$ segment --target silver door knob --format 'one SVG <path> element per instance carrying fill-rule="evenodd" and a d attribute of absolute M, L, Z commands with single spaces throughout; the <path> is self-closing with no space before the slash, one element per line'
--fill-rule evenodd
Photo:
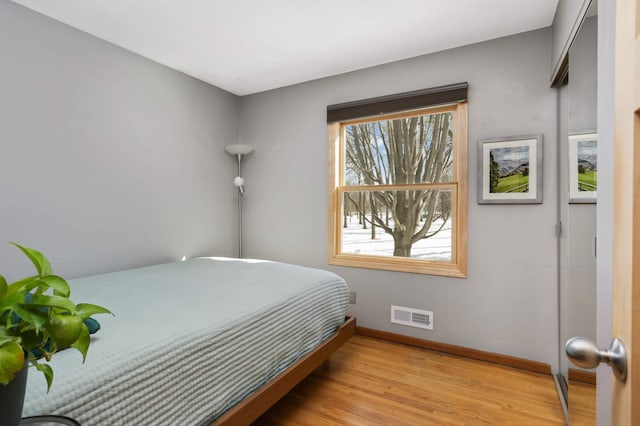
<path fill-rule="evenodd" d="M 565 348 L 566 353 L 569 358 L 575 365 L 585 368 L 595 368 L 601 363 L 605 363 L 611 366 L 615 377 L 622 382 L 626 381 L 627 371 L 626 351 L 622 341 L 618 337 L 612 340 L 608 349 L 601 350 L 589 339 L 582 337 L 573 337 L 567 341 Z"/>

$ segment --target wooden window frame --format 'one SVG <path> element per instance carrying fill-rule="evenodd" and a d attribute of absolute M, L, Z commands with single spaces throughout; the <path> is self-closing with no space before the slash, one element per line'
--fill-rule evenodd
<path fill-rule="evenodd" d="M 329 264 L 341 266 L 364 268 L 463 278 L 467 277 L 467 147 L 468 143 L 467 124 L 467 101 L 455 103 L 355 119 L 332 122 L 328 123 L 329 145 L 329 198 L 328 202 L 329 224 Z M 452 208 L 451 219 L 453 224 L 451 261 L 447 262 L 392 256 L 384 256 L 344 253 L 340 252 L 342 229 L 342 193 L 352 191 L 415 190 L 422 189 L 447 189 L 457 196 L 452 198 Z M 344 186 L 345 155 L 344 143 L 346 126 L 354 124 L 413 116 L 439 113 L 452 112 L 454 122 L 454 130 L 452 143 L 454 159 L 452 181 L 440 183 L 423 183 L 396 185 L 370 185 Z"/>

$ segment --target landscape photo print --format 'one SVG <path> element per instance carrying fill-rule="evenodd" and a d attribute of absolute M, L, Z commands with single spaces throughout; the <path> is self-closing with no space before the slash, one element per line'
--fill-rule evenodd
<path fill-rule="evenodd" d="M 479 183 L 478 188 L 478 204 L 542 203 L 542 135 L 529 135 L 516 137 L 484 139 L 479 141 L 478 156 Z"/>
<path fill-rule="evenodd" d="M 569 203 L 596 203 L 597 199 L 597 133 L 585 133 L 573 134 L 569 136 Z"/>

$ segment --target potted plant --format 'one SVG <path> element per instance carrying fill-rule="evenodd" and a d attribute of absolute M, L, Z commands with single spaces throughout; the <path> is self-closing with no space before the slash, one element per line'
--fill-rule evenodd
<path fill-rule="evenodd" d="M 0 274 L 0 414 L 1 424 L 18 424 L 21 416 L 25 390 L 28 363 L 44 374 L 49 391 L 53 380 L 53 369 L 41 360 L 49 361 L 56 352 L 67 347 L 76 349 L 82 354 L 84 363 L 90 343 L 89 330 L 85 321 L 92 315 L 100 313 L 111 313 L 108 309 L 97 305 L 84 303 L 75 305 L 70 299 L 70 287 L 66 280 L 52 273 L 51 265 L 45 256 L 36 250 L 11 243 L 18 248 L 30 259 L 37 271 L 37 275 L 26 277 L 10 284 Z"/>

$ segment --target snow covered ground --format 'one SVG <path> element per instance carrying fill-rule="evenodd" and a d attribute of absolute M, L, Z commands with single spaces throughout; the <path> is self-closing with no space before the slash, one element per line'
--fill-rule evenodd
<path fill-rule="evenodd" d="M 362 225 L 358 223 L 357 216 L 353 216 L 348 221 L 347 228 L 341 228 L 342 232 L 342 253 L 365 254 L 384 256 L 393 256 L 394 243 L 391 235 L 387 234 L 380 228 L 376 228 L 376 239 L 371 240 L 371 231 L 369 222 L 366 229 L 362 229 Z M 441 231 L 431 238 L 421 240 L 414 244 L 411 251 L 411 258 L 447 261 L 451 261 L 451 240 L 452 236 L 451 227 L 451 221 L 448 220 Z M 442 221 L 437 221 L 432 224 L 430 232 L 437 230 L 442 225 Z M 393 224 L 391 220 L 390 225 L 393 229 Z"/>

